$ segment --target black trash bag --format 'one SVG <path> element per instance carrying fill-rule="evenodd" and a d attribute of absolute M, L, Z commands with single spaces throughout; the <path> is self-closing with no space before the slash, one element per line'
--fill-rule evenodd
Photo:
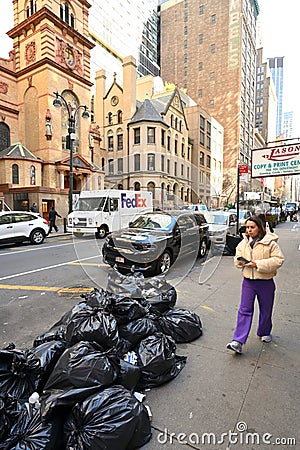
<path fill-rule="evenodd" d="M 132 364 L 127 361 L 120 359 L 119 362 L 119 375 L 116 381 L 116 384 L 121 385 L 127 389 L 133 392 L 135 390 L 140 378 L 140 368 L 137 366 Z"/>
<path fill-rule="evenodd" d="M 170 310 L 166 312 L 158 319 L 159 323 L 160 329 L 163 333 L 172 337 L 176 343 L 187 343 L 192 341 L 196 339 L 202 335 L 202 324 L 199 316 L 195 313 L 191 311 L 177 308 Z"/>
<path fill-rule="evenodd" d="M 12 350 L 0 350 L 0 392 L 9 394 L 19 400 L 26 400 L 33 392 L 37 390 L 40 381 L 41 371 L 40 360 L 28 350 L 10 349 Z"/>
<path fill-rule="evenodd" d="M 5 440 L 0 443 L 0 449 L 5 450 L 63 450 L 62 441 L 62 425 L 56 420 L 47 422 L 42 419 L 40 410 L 35 408 L 29 404 L 25 404 L 22 409 L 18 417 L 18 419 L 12 426 L 8 435 Z"/>
<path fill-rule="evenodd" d="M 235 254 L 236 248 L 237 246 L 243 239 L 244 238 L 239 235 L 233 235 L 227 234 L 226 237 L 226 244 L 224 249 L 223 254 L 227 256 L 234 256 Z"/>
<path fill-rule="evenodd" d="M 102 309 L 106 311 L 109 307 L 111 302 L 111 298 L 110 293 L 101 289 L 94 288 L 91 292 L 85 294 L 81 294 L 81 297 L 85 299 L 86 304 L 91 307 L 94 308 Z"/>
<path fill-rule="evenodd" d="M 127 342 L 131 344 L 128 348 L 128 351 L 132 349 L 143 339 L 150 335 L 152 335 L 156 332 L 159 331 L 157 323 L 151 317 L 145 316 L 118 327 L 119 336 Z"/>
<path fill-rule="evenodd" d="M 108 386 L 114 383 L 118 375 L 118 358 L 109 352 L 105 352 L 98 346 L 89 342 L 81 341 L 70 348 L 66 349 L 55 366 L 45 386 L 45 390 L 58 389 L 80 388 L 93 386 L 104 387 Z"/>
<path fill-rule="evenodd" d="M 82 401 L 91 395 L 102 389 L 97 386 L 90 386 L 92 387 L 74 388 L 67 389 L 61 390 L 57 389 L 53 390 L 45 390 L 41 397 L 41 410 L 42 416 L 46 421 L 54 417 L 60 417 L 63 422 L 67 414 L 70 413 L 73 406 L 78 402 Z"/>
<path fill-rule="evenodd" d="M 175 288 L 166 281 L 165 275 L 160 275 L 144 282 L 142 291 L 143 297 L 150 305 L 150 312 L 159 315 L 172 308 L 175 306 L 177 299 L 177 293 Z"/>
<path fill-rule="evenodd" d="M 108 271 L 108 278 L 106 290 L 111 293 L 115 295 L 119 295 L 128 297 L 133 298 L 142 298 L 142 292 L 144 279 L 144 275 L 140 272 L 134 272 L 134 265 L 130 274 L 124 275 L 119 272 L 116 267 L 114 267 Z"/>
<path fill-rule="evenodd" d="M 65 341 L 66 325 L 62 326 L 56 327 L 53 327 L 48 331 L 36 337 L 33 343 L 33 347 L 37 347 L 45 343 L 55 341 Z"/>
<path fill-rule="evenodd" d="M 66 339 L 70 346 L 80 341 L 84 341 L 95 342 L 101 345 L 106 350 L 114 347 L 118 341 L 118 336 L 117 323 L 114 317 L 105 313 L 102 311 L 88 307 L 82 310 L 72 317 L 67 326 Z"/>
<path fill-rule="evenodd" d="M 88 398 L 83 402 L 75 405 L 70 415 L 65 422 L 64 431 L 64 435 L 66 439 L 66 448 L 71 448 L 74 450 L 93 450 L 97 449 L 122 450 L 128 450 L 141 447 L 149 441 L 151 437 L 151 428 L 149 418 L 146 410 L 143 404 L 138 401 L 130 392 L 122 386 L 112 386 Z"/>
<path fill-rule="evenodd" d="M 176 355 L 176 344 L 172 338 L 160 332 L 159 332 L 142 340 L 135 350 L 138 356 L 138 362 L 141 372 L 141 377 L 137 387 L 139 389 L 143 389 L 155 387 L 163 384 L 173 379 L 178 375 L 185 365 L 187 357 L 181 357 Z"/>
<path fill-rule="evenodd" d="M 40 370 L 41 370 L 37 387 L 37 392 L 41 393 L 55 365 L 64 351 L 66 347 L 66 341 L 53 341 L 51 342 L 46 342 L 30 350 L 30 354 L 33 358 L 36 357 L 40 362 Z"/>
<path fill-rule="evenodd" d="M 144 316 L 149 312 L 149 308 L 145 301 L 145 306 L 140 302 L 135 299 L 129 297 L 125 297 L 116 295 L 112 297 L 112 302 L 110 310 L 111 313 L 115 318 L 119 326 L 120 325 L 125 324 Z"/>
<path fill-rule="evenodd" d="M 0 442 L 5 440 L 13 424 L 17 421 L 19 416 L 21 412 L 21 405 L 18 400 L 13 397 L 9 394 L 5 393 L 0 393 Z"/>

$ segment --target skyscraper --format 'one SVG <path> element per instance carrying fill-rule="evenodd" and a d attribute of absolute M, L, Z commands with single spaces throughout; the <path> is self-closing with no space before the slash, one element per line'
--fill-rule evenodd
<path fill-rule="evenodd" d="M 273 58 L 268 58 L 269 67 L 272 75 L 273 81 L 275 85 L 277 100 L 277 105 L 276 126 L 276 136 L 280 136 L 283 130 L 282 129 L 283 114 L 282 110 L 283 90 L 283 57 L 275 57 Z"/>
<path fill-rule="evenodd" d="M 91 73 L 93 79 L 97 70 L 104 69 L 109 79 L 108 82 L 112 81 L 114 72 L 116 72 L 118 82 L 122 83 L 122 66 L 123 58 L 129 55 L 133 55 L 137 63 L 137 76 L 152 75 L 157 76 L 159 73 L 158 56 L 158 21 L 157 10 L 158 0 L 129 0 L 125 2 L 121 2 L 114 0 L 107 2 L 103 0 L 90 0 L 91 7 L 89 13 L 89 29 L 91 38 L 96 45 L 91 54 Z"/>
<path fill-rule="evenodd" d="M 254 0 L 230 0 L 224 3 L 217 0 L 202 3 L 195 0 L 170 0 L 161 4 L 160 8 L 161 26 L 160 30 L 161 42 L 161 76 L 166 81 L 172 81 L 180 87 L 187 89 L 187 94 L 196 100 L 201 106 L 218 120 L 224 127 L 224 169 L 232 169 L 233 173 L 238 161 L 249 164 L 253 145 L 254 118 L 256 44 L 256 20 L 259 13 L 258 2 Z"/>

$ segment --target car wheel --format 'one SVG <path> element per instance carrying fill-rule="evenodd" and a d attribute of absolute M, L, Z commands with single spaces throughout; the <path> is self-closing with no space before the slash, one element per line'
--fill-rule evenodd
<path fill-rule="evenodd" d="M 206 254 L 208 249 L 207 242 L 205 239 L 202 239 L 200 243 L 199 252 L 199 254 L 200 258 L 204 258 Z"/>
<path fill-rule="evenodd" d="M 170 252 L 167 250 L 166 249 L 160 257 L 157 264 L 157 269 L 158 273 L 166 273 L 170 268 L 172 262 L 172 258 Z"/>
<path fill-rule="evenodd" d="M 99 230 L 95 233 L 96 238 L 98 239 L 102 239 L 106 237 L 108 231 L 105 226 L 101 226 L 97 229 Z"/>
<path fill-rule="evenodd" d="M 44 231 L 40 229 L 35 229 L 37 230 L 33 230 L 30 235 L 30 242 L 35 245 L 38 245 L 43 243 L 45 237 L 45 233 Z"/>
<path fill-rule="evenodd" d="M 82 237 L 84 233 L 76 232 L 75 232 L 72 234 L 76 237 Z"/>

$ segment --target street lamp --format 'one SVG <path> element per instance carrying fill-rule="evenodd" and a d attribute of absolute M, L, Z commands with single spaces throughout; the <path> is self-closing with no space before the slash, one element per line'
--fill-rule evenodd
<path fill-rule="evenodd" d="M 68 113 L 68 136 L 67 147 L 70 152 L 70 164 L 69 187 L 69 215 L 73 209 L 73 142 L 76 137 L 75 132 L 75 128 L 76 116 L 81 108 L 85 109 L 82 114 L 82 118 L 87 119 L 89 118 L 89 114 L 87 110 L 89 108 L 85 105 L 78 105 L 74 111 L 71 110 L 70 105 L 68 105 L 65 99 L 62 95 L 55 91 L 54 93 L 56 97 L 53 101 L 53 106 L 57 108 L 61 108 L 64 104 Z"/>

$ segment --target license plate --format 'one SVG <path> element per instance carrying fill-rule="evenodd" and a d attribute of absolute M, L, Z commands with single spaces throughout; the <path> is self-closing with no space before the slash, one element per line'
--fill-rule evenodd
<path fill-rule="evenodd" d="M 76 232 L 81 232 L 81 229 L 76 229 Z"/>
<path fill-rule="evenodd" d="M 122 257 L 116 257 L 115 260 L 115 262 L 122 263 L 126 262 L 124 261 L 126 260 Z"/>

